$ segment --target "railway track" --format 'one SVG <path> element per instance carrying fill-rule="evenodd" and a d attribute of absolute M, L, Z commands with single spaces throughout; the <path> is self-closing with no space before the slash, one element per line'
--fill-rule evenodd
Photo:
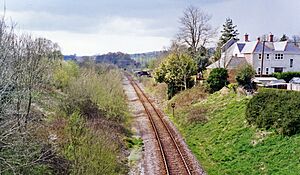
<path fill-rule="evenodd" d="M 141 102 L 150 121 L 158 145 L 162 160 L 161 162 L 162 170 L 162 174 L 173 175 L 177 174 L 190 175 L 192 171 L 187 162 L 183 153 L 183 149 L 179 148 L 182 147 L 177 142 L 175 137 L 170 129 L 168 125 L 163 118 L 163 116 L 159 110 L 155 107 L 143 91 L 139 86 L 132 78 L 130 75 L 126 74 L 126 76 L 130 82 L 138 96 Z"/>

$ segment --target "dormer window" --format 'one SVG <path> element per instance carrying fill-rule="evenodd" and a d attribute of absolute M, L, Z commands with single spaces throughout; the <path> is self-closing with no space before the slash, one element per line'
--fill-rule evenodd
<path fill-rule="evenodd" d="M 275 59 L 280 60 L 284 59 L 283 58 L 283 54 L 275 54 Z"/>

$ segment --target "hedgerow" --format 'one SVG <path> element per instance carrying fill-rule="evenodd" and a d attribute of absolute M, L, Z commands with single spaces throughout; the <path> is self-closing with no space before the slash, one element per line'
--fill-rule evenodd
<path fill-rule="evenodd" d="M 283 79 L 287 82 L 288 82 L 294 77 L 300 77 L 300 72 L 283 72 L 281 73 L 273 73 L 272 76 L 276 77 L 278 79 Z"/>
<path fill-rule="evenodd" d="M 247 106 L 246 113 L 246 118 L 249 123 L 255 125 L 259 128 L 272 129 L 276 129 L 280 133 L 286 135 L 293 135 L 299 133 L 300 129 L 300 93 L 295 91 L 291 91 L 272 89 L 264 89 L 259 92 L 259 94 L 253 97 L 250 101 Z"/>

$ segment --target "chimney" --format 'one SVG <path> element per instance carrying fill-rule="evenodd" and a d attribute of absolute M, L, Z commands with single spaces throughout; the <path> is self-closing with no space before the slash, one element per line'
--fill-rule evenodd
<path fill-rule="evenodd" d="M 261 39 L 260 38 L 259 36 L 257 39 L 257 40 L 259 43 Z"/>
<path fill-rule="evenodd" d="M 274 36 L 271 32 L 269 36 L 269 41 L 272 42 L 274 41 Z"/>
<path fill-rule="evenodd" d="M 245 42 L 249 42 L 249 35 L 246 33 L 244 36 L 244 38 Z"/>

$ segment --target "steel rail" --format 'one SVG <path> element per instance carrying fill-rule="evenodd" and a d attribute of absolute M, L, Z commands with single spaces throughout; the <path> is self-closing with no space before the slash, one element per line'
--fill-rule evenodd
<path fill-rule="evenodd" d="M 188 174 L 191 175 L 191 172 L 185 159 L 177 143 L 175 138 L 169 128 L 167 124 L 163 119 L 161 112 L 157 110 L 157 109 L 152 103 L 147 96 L 139 86 L 131 77 L 130 75 L 126 75 L 129 80 L 131 84 L 134 88 L 136 92 L 141 100 L 150 120 L 154 131 L 157 139 L 160 141 L 158 141 L 160 144 L 160 149 L 163 155 L 163 159 L 165 160 L 165 165 L 169 173 L 169 168 L 167 164 L 168 163 L 166 159 L 165 152 L 163 151 L 163 147 L 160 140 L 156 126 L 152 118 L 152 116 L 149 112 L 149 111 L 144 104 L 144 101 L 141 96 L 136 89 L 138 89 L 144 97 L 154 110 L 157 115 L 171 138 L 172 142 L 173 142 L 180 157 Z"/>
<path fill-rule="evenodd" d="M 161 140 L 159 137 L 159 136 L 156 126 L 154 122 L 151 114 L 145 104 L 144 100 L 142 98 L 140 93 L 138 93 L 138 89 L 135 87 L 137 86 L 130 77 L 130 76 L 127 75 L 127 77 L 129 80 L 131 85 L 132 85 L 140 100 L 141 101 L 144 108 L 150 121 L 152 127 L 155 134 L 156 139 L 158 143 L 161 155 L 163 159 L 164 164 L 166 172 L 167 175 L 170 175 L 169 168 L 166 158 L 166 154 L 164 150 L 162 145 Z"/>

